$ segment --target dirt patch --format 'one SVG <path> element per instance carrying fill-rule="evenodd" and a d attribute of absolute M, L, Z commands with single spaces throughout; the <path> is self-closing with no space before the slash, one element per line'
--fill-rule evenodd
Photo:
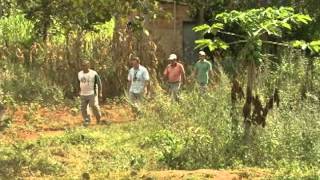
<path fill-rule="evenodd" d="M 234 180 L 255 179 L 262 179 L 269 176 L 269 173 L 261 170 L 257 170 L 247 169 L 234 171 L 230 170 L 215 170 L 205 169 L 202 169 L 193 171 L 178 170 L 160 171 L 156 171 L 144 172 L 140 174 L 141 179 L 148 180 L 154 180 L 152 179 L 161 180 L 166 180 L 171 179 L 169 180 L 198 179 L 203 179 L 224 180 Z"/>
<path fill-rule="evenodd" d="M 32 140 L 39 138 L 41 136 L 51 136 L 63 134 L 65 130 L 81 126 L 83 121 L 79 110 L 66 107 L 58 107 L 54 108 L 40 107 L 35 110 L 32 110 L 28 107 L 20 107 L 13 112 L 8 112 L 12 114 L 12 122 L 11 127 L 4 132 L 7 136 L 11 136 L 12 138 Z M 128 105 L 101 105 L 102 116 L 102 125 L 113 123 L 126 123 L 131 121 L 134 119 L 134 115 Z M 97 126 L 96 121 L 93 116 L 91 123 L 89 127 Z"/>

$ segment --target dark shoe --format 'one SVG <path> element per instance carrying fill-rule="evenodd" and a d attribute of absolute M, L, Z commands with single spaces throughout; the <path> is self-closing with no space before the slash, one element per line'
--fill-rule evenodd
<path fill-rule="evenodd" d="M 85 127 L 89 126 L 90 122 L 90 118 L 86 118 L 83 123 L 84 127 Z"/>
<path fill-rule="evenodd" d="M 107 120 L 103 120 L 98 124 L 105 125 L 110 125 L 112 122 L 113 121 Z"/>
<path fill-rule="evenodd" d="M 88 127 L 90 123 L 88 122 L 90 121 L 85 121 L 83 124 L 84 127 Z"/>

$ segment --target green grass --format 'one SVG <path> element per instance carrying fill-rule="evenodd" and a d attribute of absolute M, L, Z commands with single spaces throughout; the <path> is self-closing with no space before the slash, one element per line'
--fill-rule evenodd
<path fill-rule="evenodd" d="M 231 113 L 229 87 L 225 78 L 221 85 L 204 97 L 200 97 L 197 91 L 182 93 L 182 99 L 180 103 L 172 103 L 166 96 L 161 94 L 144 106 L 142 114 L 134 121 L 124 124 L 116 124 L 96 126 L 88 128 L 78 127 L 67 130 L 61 135 L 49 136 L 44 136 L 36 140 L 11 142 L 0 141 L 0 179 L 29 178 L 27 177 L 61 179 L 78 179 L 83 176 L 89 175 L 93 179 L 128 179 L 139 178 L 141 172 L 158 171 L 169 169 L 182 169 L 186 170 L 205 169 L 240 169 L 237 174 L 249 175 L 252 170 L 241 170 L 248 168 L 255 168 L 273 172 L 266 175 L 265 179 L 319 179 L 320 175 L 319 167 L 320 151 L 320 135 L 319 110 L 320 104 L 312 99 L 302 101 L 295 98 L 296 94 L 286 91 L 281 91 L 282 102 L 280 108 L 274 108 L 268 116 L 266 128 L 252 125 L 249 144 L 243 141 L 244 131 L 241 114 L 242 101 L 236 105 L 235 112 Z M 232 122 L 232 115 L 236 114 L 235 118 Z M 10 127 L 8 127 L 6 132 L 10 132 Z"/>
<path fill-rule="evenodd" d="M 2 142 L 0 150 L 4 156 L 0 157 L 0 164 L 7 164 L 0 168 L 1 173 L 7 172 L 8 177 L 18 177 L 22 176 L 43 177 L 65 177 L 63 178 L 79 177 L 86 172 L 92 176 L 103 177 L 122 175 L 131 172 L 131 170 L 138 170 L 147 167 L 152 168 L 155 163 L 152 150 L 141 148 L 141 142 L 148 133 L 147 123 L 140 121 L 135 123 L 125 124 L 114 124 L 110 126 L 105 126 L 89 129 L 80 127 L 66 132 L 64 134 L 50 137 L 43 137 L 37 140 L 26 142 L 16 142 L 16 144 L 11 146 Z"/>

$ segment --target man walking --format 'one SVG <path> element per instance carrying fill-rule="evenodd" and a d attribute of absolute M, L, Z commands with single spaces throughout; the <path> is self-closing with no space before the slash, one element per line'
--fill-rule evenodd
<path fill-rule="evenodd" d="M 199 59 L 197 63 L 196 62 L 192 76 L 192 77 L 196 77 L 196 79 L 200 87 L 200 92 L 202 95 L 206 93 L 207 89 L 207 86 L 209 82 L 209 72 L 212 77 L 213 77 L 214 74 L 212 68 L 212 63 L 211 65 L 210 61 L 206 60 L 206 54 L 204 51 L 200 51 L 199 54 Z"/>
<path fill-rule="evenodd" d="M 144 93 L 148 93 L 150 89 L 149 80 L 150 79 L 148 71 L 144 66 L 140 65 L 140 58 L 138 57 L 132 57 L 131 62 L 132 67 L 129 71 L 128 76 L 129 99 L 136 109 L 137 110 L 139 111 L 139 104 L 142 100 L 144 96 Z"/>
<path fill-rule="evenodd" d="M 184 67 L 183 66 L 182 64 L 177 62 L 177 58 L 178 59 L 176 54 L 171 54 L 168 59 L 169 63 L 169 64 L 164 71 L 164 73 L 163 73 L 165 81 L 167 81 L 169 90 L 170 97 L 174 100 L 177 101 L 179 101 L 179 92 L 181 84 L 186 80 Z"/>
<path fill-rule="evenodd" d="M 80 83 L 80 90 L 81 108 L 82 116 L 84 120 L 84 126 L 88 126 L 90 122 L 90 117 L 87 111 L 87 107 L 89 104 L 89 106 L 92 110 L 92 111 L 96 118 L 98 124 L 100 123 L 101 115 L 98 98 L 97 95 L 102 98 L 102 87 L 101 80 L 97 72 L 91 69 L 90 70 L 90 65 L 89 61 L 83 61 L 82 65 L 82 69 L 83 70 L 78 73 L 78 79 Z M 97 90 L 98 87 L 98 92 Z"/>

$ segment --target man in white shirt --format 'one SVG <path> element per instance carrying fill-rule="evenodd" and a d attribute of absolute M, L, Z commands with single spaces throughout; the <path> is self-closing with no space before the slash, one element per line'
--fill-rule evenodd
<path fill-rule="evenodd" d="M 140 61 L 139 57 L 133 57 L 131 60 L 132 67 L 129 71 L 128 76 L 128 80 L 129 96 L 130 100 L 136 108 L 138 108 L 138 104 L 143 98 L 145 92 L 149 92 L 149 81 L 150 79 L 148 71 L 144 66 L 140 65 Z"/>
<path fill-rule="evenodd" d="M 97 95 L 99 95 L 99 97 L 102 97 L 102 87 L 101 80 L 97 72 L 91 69 L 89 69 L 90 65 L 89 61 L 84 61 L 82 64 L 82 69 L 83 70 L 78 73 L 78 79 L 80 83 L 80 90 L 81 108 L 82 116 L 84 120 L 84 124 L 85 126 L 89 125 L 90 121 L 90 116 L 88 115 L 87 108 L 88 104 L 91 109 L 92 109 L 94 115 L 95 115 L 98 125 L 100 122 L 101 117 L 101 113 L 100 109 Z M 98 92 L 97 90 L 98 87 Z"/>

